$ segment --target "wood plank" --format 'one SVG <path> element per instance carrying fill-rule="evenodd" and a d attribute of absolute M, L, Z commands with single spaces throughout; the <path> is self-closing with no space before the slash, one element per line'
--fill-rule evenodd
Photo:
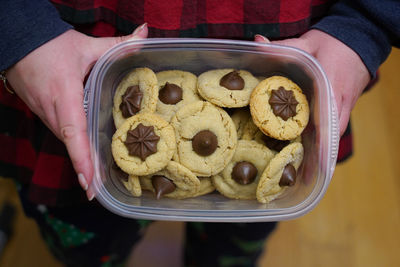
<path fill-rule="evenodd" d="M 352 114 L 352 121 L 354 137 L 355 154 L 348 162 L 338 165 L 330 186 L 324 198 L 314 210 L 301 218 L 291 221 L 282 222 L 277 230 L 267 243 L 266 252 L 260 262 L 260 266 L 385 266 L 400 266 L 400 260 L 400 160 L 400 127 L 398 121 L 400 113 L 398 101 L 400 97 L 400 50 L 395 49 L 382 67 L 380 80 L 375 87 L 360 98 Z"/>

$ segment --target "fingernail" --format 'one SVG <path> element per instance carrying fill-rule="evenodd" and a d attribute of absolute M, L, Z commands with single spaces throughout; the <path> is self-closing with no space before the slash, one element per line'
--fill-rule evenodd
<path fill-rule="evenodd" d="M 88 187 L 88 184 L 83 174 L 81 173 L 79 173 L 78 176 L 78 180 L 80 184 L 83 189 L 83 190 L 87 191 Z"/>
<path fill-rule="evenodd" d="M 267 42 L 265 43 L 270 43 L 270 42 L 267 38 L 262 35 L 258 34 L 255 35 L 255 40 L 258 41 Z"/>
<path fill-rule="evenodd" d="M 136 35 L 140 33 L 142 31 L 143 31 L 144 28 L 147 27 L 147 23 L 145 23 L 135 29 L 133 33 L 132 34 L 132 35 Z"/>
<path fill-rule="evenodd" d="M 95 195 L 95 193 L 94 193 L 92 188 L 93 187 L 89 188 L 86 192 L 87 197 L 89 201 L 92 201 L 94 199 Z"/>

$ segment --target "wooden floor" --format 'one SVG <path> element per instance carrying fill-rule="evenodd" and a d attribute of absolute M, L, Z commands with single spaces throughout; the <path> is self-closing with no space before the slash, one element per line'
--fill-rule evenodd
<path fill-rule="evenodd" d="M 317 207 L 305 216 L 295 220 L 282 222 L 266 244 L 266 251 L 260 261 L 260 266 L 308 266 L 374 267 L 379 266 L 400 266 L 400 95 L 400 50 L 393 51 L 389 58 L 381 69 L 381 79 L 374 89 L 361 97 L 352 115 L 353 130 L 355 137 L 355 154 L 349 161 L 338 166 L 326 195 Z M 33 222 L 25 218 L 19 209 L 15 233 L 0 261 L 0 267 L 49 266 L 60 266 L 47 252 L 38 234 L 37 229 Z M 163 233 L 163 244 L 172 244 L 181 237 L 181 224 L 168 223 L 164 224 L 158 223 L 150 232 L 147 238 L 148 244 L 154 244 L 155 232 Z M 4 179 L 0 179 L 0 204 L 6 200 L 19 204 L 13 185 Z M 143 263 L 139 257 L 146 254 L 146 244 L 142 244 L 133 254 L 131 266 L 162 266 L 158 264 Z M 171 253 L 179 254 L 180 250 L 175 248 Z"/>

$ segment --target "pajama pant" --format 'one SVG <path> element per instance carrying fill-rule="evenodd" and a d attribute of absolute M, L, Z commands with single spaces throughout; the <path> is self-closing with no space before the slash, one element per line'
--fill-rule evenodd
<path fill-rule="evenodd" d="M 42 205 L 33 204 L 25 199 L 23 192 L 20 192 L 22 204 L 26 215 L 34 219 L 39 227 L 42 237 L 55 257 L 66 266 L 100 266 L 104 267 L 111 266 L 124 266 L 133 247 L 143 236 L 146 228 L 153 221 L 129 219 L 111 213 L 94 200 L 74 207 L 53 208 Z M 223 267 L 240 266 L 255 266 L 258 258 L 263 251 L 265 241 L 269 234 L 274 230 L 276 223 L 214 223 L 186 222 L 186 240 L 184 246 L 184 266 L 219 266 Z"/>

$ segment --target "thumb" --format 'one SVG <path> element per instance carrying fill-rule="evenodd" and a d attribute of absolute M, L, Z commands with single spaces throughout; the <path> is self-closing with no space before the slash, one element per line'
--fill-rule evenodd
<path fill-rule="evenodd" d="M 102 55 L 109 49 L 114 46 L 122 42 L 130 40 L 141 39 L 147 38 L 148 32 L 147 23 L 144 23 L 135 29 L 133 33 L 128 35 L 123 36 L 113 37 L 93 38 L 92 40 L 91 51 L 93 57 L 94 55 L 94 60 L 96 60 Z"/>

